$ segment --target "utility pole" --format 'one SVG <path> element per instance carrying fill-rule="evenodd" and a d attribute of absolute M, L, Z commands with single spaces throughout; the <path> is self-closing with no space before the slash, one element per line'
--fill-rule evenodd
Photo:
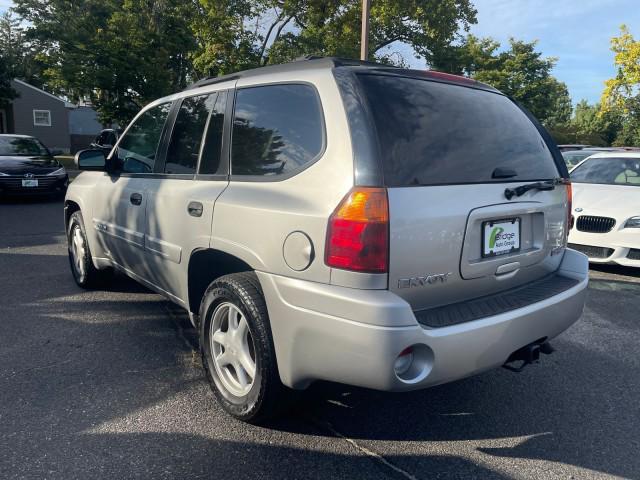
<path fill-rule="evenodd" d="M 361 53 L 360 58 L 364 61 L 368 60 L 369 36 L 369 26 L 370 8 L 371 0 L 362 0 L 362 21 L 361 44 Z"/>

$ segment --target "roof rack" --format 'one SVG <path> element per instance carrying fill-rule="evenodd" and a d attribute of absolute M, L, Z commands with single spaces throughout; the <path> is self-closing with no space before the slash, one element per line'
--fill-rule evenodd
<path fill-rule="evenodd" d="M 374 62 L 336 57 L 326 57 L 310 55 L 297 58 L 291 62 L 261 67 L 217 77 L 208 77 L 198 81 L 191 85 L 186 90 L 214 84 L 226 81 L 266 74 L 317 68 L 355 67 L 385 71 L 389 73 L 404 73 L 411 76 L 426 78 L 436 81 L 466 86 L 490 91 L 499 92 L 494 87 L 466 77 L 430 70 L 422 70 L 410 69 Z"/>
<path fill-rule="evenodd" d="M 327 57 L 309 55 L 296 58 L 291 62 L 281 64 L 271 65 L 247 70 L 235 73 L 216 77 L 212 76 L 200 80 L 187 87 L 187 90 L 226 81 L 269 73 L 283 72 L 308 68 L 313 68 L 324 67 L 329 68 L 347 66 L 354 66 L 397 69 L 398 67 L 379 63 L 359 60 L 334 57 Z"/>

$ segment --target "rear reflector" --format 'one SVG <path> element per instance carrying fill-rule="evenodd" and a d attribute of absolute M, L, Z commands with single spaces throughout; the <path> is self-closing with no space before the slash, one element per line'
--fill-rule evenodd
<path fill-rule="evenodd" d="M 373 273 L 386 273 L 388 269 L 389 223 L 387 191 L 383 188 L 362 188 L 353 189 L 342 201 L 330 217 L 328 226 L 325 259 L 325 263 L 331 267 L 360 272 Z"/>

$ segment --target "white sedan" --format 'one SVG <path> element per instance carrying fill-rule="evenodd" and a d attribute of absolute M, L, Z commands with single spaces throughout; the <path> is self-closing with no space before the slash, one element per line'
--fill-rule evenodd
<path fill-rule="evenodd" d="M 640 267 L 640 152 L 603 152 L 588 157 L 571 170 L 571 178 L 573 185 L 573 212 L 575 223 L 569 235 L 570 247 L 585 253 L 593 263 L 606 263 Z"/>

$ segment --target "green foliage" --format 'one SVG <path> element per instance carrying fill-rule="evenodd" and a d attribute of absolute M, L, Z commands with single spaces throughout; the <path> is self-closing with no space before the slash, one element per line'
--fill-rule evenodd
<path fill-rule="evenodd" d="M 142 105 L 160 96 L 179 90 L 187 84 L 192 68 L 188 55 L 195 45 L 190 27 L 193 12 L 190 4 L 177 0 L 82 0 L 71 2 L 64 0 L 15 0 L 15 11 L 31 24 L 26 34 L 46 56 L 48 66 L 43 75 L 50 88 L 72 99 L 90 99 L 96 106 L 104 123 L 115 121 L 126 124 Z"/>
<path fill-rule="evenodd" d="M 142 105 L 154 99 L 183 88 L 196 77 L 204 75 L 219 75 L 267 64 L 287 61 L 301 55 L 314 54 L 359 57 L 361 1 L 357 0 L 147 0 L 16 0 L 14 10 L 29 24 L 22 42 L 16 43 L 29 46 L 30 55 L 19 52 L 10 63 L 36 85 L 46 84 L 47 88 L 72 100 L 90 99 L 97 108 L 103 121 L 126 123 Z M 384 62 L 403 63 L 384 48 L 397 41 L 408 43 L 421 55 L 428 59 L 456 38 L 460 29 L 467 29 L 475 20 L 476 11 L 469 0 L 376 0 L 371 11 L 371 55 Z M 18 58 L 28 58 L 31 66 L 44 59 L 46 65 L 32 74 Z"/>
<path fill-rule="evenodd" d="M 11 100 L 16 97 L 16 93 L 11 86 L 11 79 L 13 78 L 9 69 L 9 64 L 5 59 L 3 55 L 0 55 L 0 107 L 6 106 L 9 102 Z"/>
<path fill-rule="evenodd" d="M 439 50 L 432 65 L 434 68 L 456 74 L 462 74 L 491 85 L 512 97 L 522 104 L 547 126 L 561 125 L 569 121 L 571 114 L 571 101 L 566 85 L 555 78 L 551 73 L 556 60 L 552 58 L 543 58 L 541 53 L 536 50 L 536 42 L 526 42 L 510 39 L 508 50 L 500 51 L 500 43 L 490 38 L 478 38 L 469 34 L 459 45 L 452 45 Z"/>
<path fill-rule="evenodd" d="M 255 66 L 289 61 L 303 55 L 316 55 L 358 58 L 360 46 L 361 0 L 260 0 L 256 1 L 200 0 L 194 24 L 194 30 L 199 47 L 194 56 L 194 64 L 198 72 L 213 74 L 227 73 Z M 403 42 L 413 47 L 416 53 L 429 60 L 437 50 L 443 48 L 456 38 L 460 29 L 466 29 L 476 21 L 476 12 L 470 0 L 378 0 L 372 3 L 371 14 L 370 58 L 389 63 L 404 63 L 402 59 L 383 49 L 395 42 Z"/>
<path fill-rule="evenodd" d="M 625 110 L 629 108 L 627 102 L 632 101 L 636 101 L 640 95 L 640 41 L 636 41 L 631 34 L 626 26 L 622 24 L 621 29 L 621 33 L 619 37 L 613 37 L 611 41 L 611 50 L 615 53 L 614 61 L 617 68 L 617 73 L 615 78 L 606 81 L 601 103 L 604 111 L 614 108 Z"/>
<path fill-rule="evenodd" d="M 218 76 L 258 66 L 260 65 L 260 57 L 259 42 L 262 37 L 259 32 L 261 26 L 260 21 L 265 12 L 265 8 L 261 2 L 253 2 L 245 0 L 199 0 L 196 4 L 197 13 L 193 17 L 191 28 L 195 39 L 196 49 L 191 53 L 195 70 L 199 75 Z M 252 29 L 247 28 L 251 24 Z"/>
<path fill-rule="evenodd" d="M 11 11 L 5 11 L 0 17 L 0 50 L 7 64 L 7 68 L 13 78 L 19 78 L 37 87 L 43 87 L 43 71 L 46 66 L 46 58 L 39 54 L 38 50 L 26 37 L 25 30 L 20 19 L 15 16 Z"/>
<path fill-rule="evenodd" d="M 622 120 L 614 141 L 614 145 L 640 146 L 640 40 L 635 40 L 626 26 L 622 25 L 620 37 L 613 37 L 611 41 L 611 49 L 614 54 L 614 61 L 618 72 L 615 77 L 606 81 L 601 101 L 602 108 L 599 115 L 604 118 L 613 114 Z"/>
<path fill-rule="evenodd" d="M 96 107 L 103 122 L 126 124 L 143 105 L 157 98 L 182 89 L 193 80 L 204 75 L 220 75 L 263 65 L 289 61 L 304 54 L 359 58 L 360 40 L 361 0 L 14 0 L 18 20 L 9 12 L 0 17 L 0 102 L 6 102 L 13 96 L 7 79 L 17 77 L 73 100 L 90 100 Z M 476 22 L 476 11 L 471 0 L 375 0 L 371 9 L 370 58 L 385 63 L 406 65 L 407 61 L 392 50 L 396 42 L 407 44 L 434 69 L 469 76 L 492 85 L 519 101 L 547 126 L 558 140 L 600 145 L 617 144 L 640 144 L 640 99 L 639 95 L 640 45 L 624 27 L 620 36 L 611 40 L 619 74 L 607 83 L 601 106 L 579 103 L 572 118 L 571 102 L 566 85 L 551 75 L 556 59 L 543 57 L 534 43 L 511 39 L 505 50 L 495 39 L 460 35 Z"/>

